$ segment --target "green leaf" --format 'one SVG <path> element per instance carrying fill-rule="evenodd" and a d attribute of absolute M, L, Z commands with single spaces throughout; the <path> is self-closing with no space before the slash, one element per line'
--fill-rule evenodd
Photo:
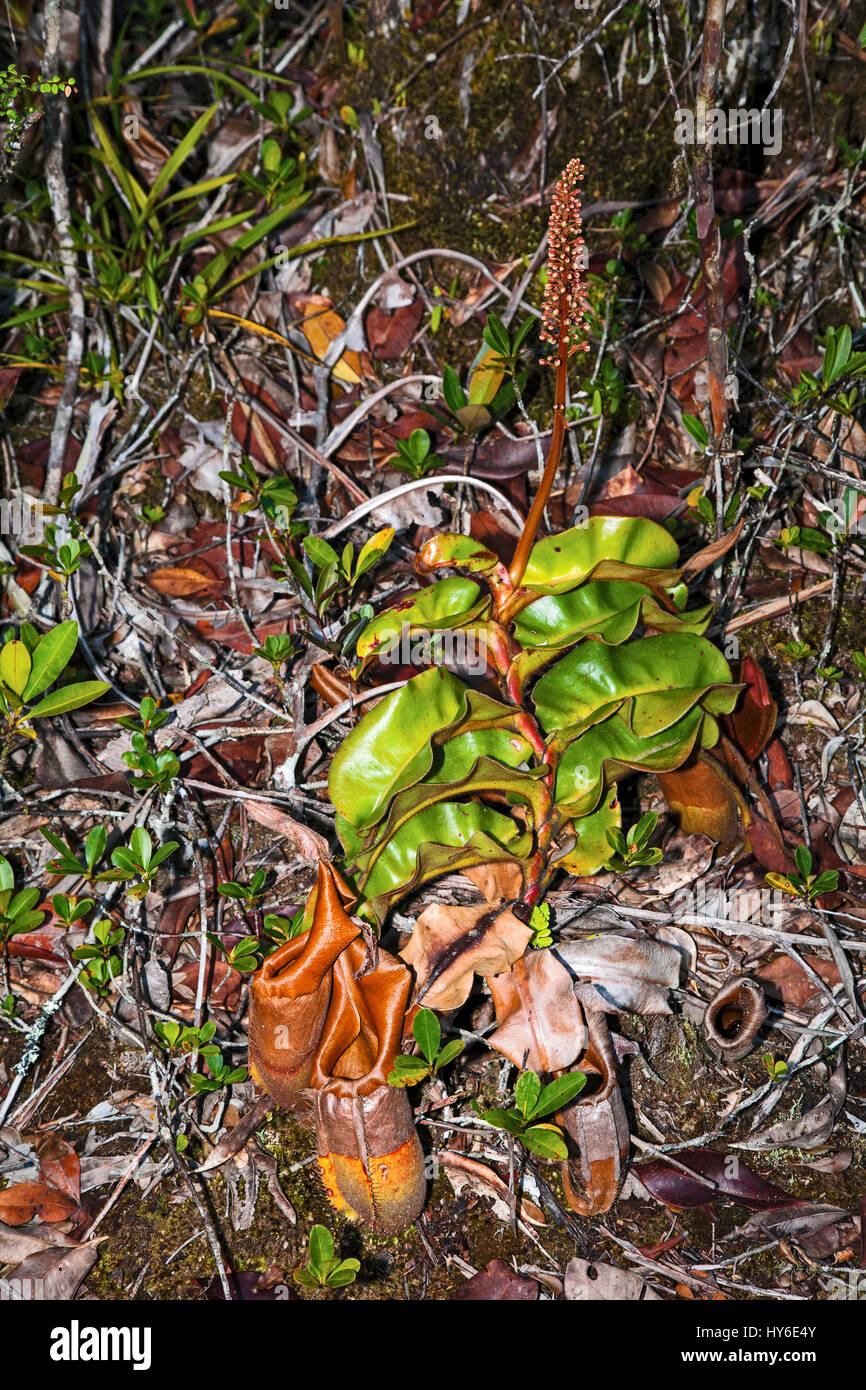
<path fill-rule="evenodd" d="M 24 700 L 29 701 L 44 691 L 49 685 L 53 683 L 68 664 L 75 650 L 78 638 L 78 625 L 73 619 L 60 624 L 42 636 L 32 653 L 32 662 L 30 674 L 23 693 Z"/>
<path fill-rule="evenodd" d="M 54 716 L 73 710 L 93 701 L 110 689 L 110 683 L 101 681 L 90 681 L 65 687 L 46 696 L 32 709 L 28 712 L 28 719 Z"/>
<path fill-rule="evenodd" d="M 316 1224 L 312 1229 L 309 1240 L 309 1265 L 314 1271 L 323 1267 L 327 1261 L 334 1257 L 334 1242 L 331 1234 L 326 1227 Z"/>
<path fill-rule="evenodd" d="M 396 1064 L 399 1059 L 395 1059 L 395 1066 L 388 1076 L 387 1081 L 390 1086 L 397 1087 L 409 1087 L 414 1086 L 425 1080 L 430 1073 L 429 1067 L 419 1058 L 405 1059 L 412 1062 L 415 1066 L 397 1066 Z"/>
<path fill-rule="evenodd" d="M 808 877 L 812 871 L 813 858 L 810 852 L 806 847 L 801 845 L 796 848 L 795 853 L 795 861 L 797 865 L 797 869 L 804 878 Z"/>
<path fill-rule="evenodd" d="M 413 1033 L 420 1050 L 427 1061 L 431 1066 L 437 1055 L 441 1041 L 441 1029 L 438 1019 L 433 1011 L 423 1007 L 418 1013 L 413 1023 Z"/>
<path fill-rule="evenodd" d="M 633 770 L 664 771 L 679 767 L 688 757 L 702 733 L 706 717 L 701 707 L 696 707 L 667 729 L 651 737 L 640 738 L 630 730 L 621 710 L 592 726 L 568 743 L 556 769 L 556 801 L 558 806 L 576 816 L 583 816 L 596 809 L 606 787 Z"/>
<path fill-rule="evenodd" d="M 353 1257 L 340 1262 L 336 1268 L 327 1277 L 327 1283 L 329 1287 L 339 1287 L 348 1285 L 354 1282 L 356 1276 L 360 1269 L 360 1262 Z"/>
<path fill-rule="evenodd" d="M 387 527 L 378 532 L 364 544 L 359 555 L 356 570 L 356 579 L 368 571 L 388 550 L 394 538 L 395 532 L 394 527 Z"/>
<path fill-rule="evenodd" d="M 815 880 L 812 886 L 811 893 L 813 897 L 821 896 L 823 893 L 836 891 L 838 887 L 839 877 L 838 871 L 834 870 L 829 870 L 819 875 Z"/>
<path fill-rule="evenodd" d="M 708 442 L 708 436 L 706 428 L 702 421 L 697 417 L 691 414 L 683 413 L 682 418 L 683 425 L 686 430 L 703 451 L 707 448 Z"/>
<path fill-rule="evenodd" d="M 5 892 L 11 892 L 14 888 L 14 873 L 11 865 L 5 857 L 0 854 L 0 891 Z"/>
<path fill-rule="evenodd" d="M 535 1115 L 540 1118 L 562 1109 L 579 1094 L 586 1084 L 586 1075 L 580 1072 L 573 1072 L 549 1082 L 543 1089 L 538 1099 Z"/>
<path fill-rule="evenodd" d="M 525 1118 L 531 1117 L 535 1111 L 536 1105 L 541 1092 L 541 1083 L 537 1074 L 532 1071 L 524 1071 L 518 1078 L 515 1088 L 515 1105 Z"/>
<path fill-rule="evenodd" d="M 130 875 L 136 873 L 137 869 L 137 864 L 135 858 L 128 848 L 121 846 L 117 846 L 111 853 L 111 861 L 119 869 Z"/>
<path fill-rule="evenodd" d="M 478 800 L 485 795 L 504 796 L 511 800 L 524 802 L 532 811 L 533 825 L 540 825 L 549 808 L 550 798 L 544 779 L 544 768 L 539 766 L 532 770 L 518 770 L 481 755 L 463 780 L 447 783 L 425 780 L 400 792 L 392 801 L 388 814 L 366 839 L 363 851 L 357 855 L 357 862 L 363 869 L 365 877 L 374 871 L 376 862 L 388 845 L 413 819 L 439 803 L 456 801 L 469 794 Z"/>
<path fill-rule="evenodd" d="M 36 887 L 21 890 L 11 898 L 7 911 L 7 916 L 11 919 L 22 917 L 29 913 L 41 897 L 41 890 Z"/>
<path fill-rule="evenodd" d="M 23 696 L 31 671 L 31 659 L 29 651 L 23 642 L 14 640 L 0 647 L 0 680 L 19 697 Z"/>
<path fill-rule="evenodd" d="M 306 536 L 303 541 L 304 548 L 309 557 L 318 568 L 324 568 L 330 565 L 339 566 L 339 558 L 336 552 L 328 542 L 321 538 L 313 536 Z"/>
<path fill-rule="evenodd" d="M 216 112 L 218 103 L 213 103 L 195 122 L 181 140 L 159 171 L 137 219 L 137 225 L 141 225 L 148 218 L 159 199 L 159 195 L 168 184 L 193 150 Z"/>
<path fill-rule="evenodd" d="M 453 628 L 468 620 L 487 603 L 486 597 L 479 605 L 480 588 L 472 579 L 454 576 L 438 581 L 397 605 L 382 612 L 366 626 L 357 641 L 357 654 L 362 662 L 389 652 L 398 644 L 405 624 L 410 631 Z"/>
<path fill-rule="evenodd" d="M 626 580 L 613 581 L 591 581 L 567 593 L 543 596 L 532 603 L 517 616 L 514 628 L 515 639 L 525 648 L 564 648 L 592 634 L 609 644 L 618 645 L 631 637 L 638 622 L 663 630 L 702 634 L 710 621 L 712 604 L 686 614 L 673 613 L 661 607 L 647 586 Z M 517 664 L 530 671 L 537 668 L 539 661 L 525 658 Z"/>
<path fill-rule="evenodd" d="M 568 1157 L 567 1148 L 561 1133 L 555 1126 L 543 1125 L 536 1125 L 526 1130 L 520 1137 L 522 1144 L 540 1158 L 563 1161 Z"/>
<path fill-rule="evenodd" d="M 523 1128 L 523 1120 L 515 1112 L 506 1110 L 500 1107 L 494 1107 L 483 1112 L 483 1117 L 486 1122 L 511 1134 L 520 1134 Z"/>
<path fill-rule="evenodd" d="M 438 1055 L 436 1062 L 436 1070 L 437 1072 L 443 1068 L 456 1058 L 464 1050 L 465 1044 L 462 1039 L 452 1039 L 445 1046 Z"/>
<path fill-rule="evenodd" d="M 362 890 L 367 900 L 362 911 L 382 923 L 393 904 L 407 893 L 436 877 L 484 863 L 507 862 L 522 863 L 532 846 L 532 833 L 522 833 L 511 819 L 478 803 L 441 803 L 414 817 L 401 829 L 378 859 Z M 336 826 L 342 838 L 348 823 Z M 357 881 L 362 874 L 354 874 Z"/>
<path fill-rule="evenodd" d="M 349 824 L 359 830 L 373 825 L 384 813 L 389 802 L 398 791 L 416 782 L 429 770 L 433 757 L 431 739 L 437 731 L 450 727 L 465 712 L 467 688 L 444 668 L 435 668 L 410 679 L 405 686 L 386 697 L 365 716 L 342 744 L 332 762 L 329 777 L 329 796 L 334 807 Z"/>
<path fill-rule="evenodd" d="M 450 365 L 446 365 L 443 372 L 443 395 L 449 408 L 455 414 L 467 405 L 467 399 L 455 370 Z"/>
<path fill-rule="evenodd" d="M 602 564 L 629 565 L 640 569 L 667 570 L 676 565 L 678 554 L 677 544 L 665 528 L 645 518 L 593 516 L 584 525 L 545 538 L 533 546 L 523 581 L 524 586 L 539 593 L 558 594 L 574 589 L 591 577 L 598 579 L 621 576 L 616 572 L 609 575 L 594 573 Z M 631 577 L 640 581 L 640 574 Z"/>
<path fill-rule="evenodd" d="M 587 640 L 559 660 L 536 684 L 533 697 L 540 722 L 547 733 L 581 725 L 612 713 L 615 707 L 629 701 L 624 716 L 632 733 L 644 739 L 665 731 L 697 704 L 714 714 L 731 712 L 742 687 L 732 683 L 730 668 L 721 653 L 702 637 L 673 633 L 641 638 L 619 648 Z"/>
<path fill-rule="evenodd" d="M 132 832 L 130 838 L 130 848 L 137 863 L 146 871 L 151 861 L 153 845 L 150 835 L 144 827 L 136 827 Z"/>

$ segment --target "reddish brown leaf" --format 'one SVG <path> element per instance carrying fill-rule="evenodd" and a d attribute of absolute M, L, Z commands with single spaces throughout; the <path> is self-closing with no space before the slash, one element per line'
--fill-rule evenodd
<path fill-rule="evenodd" d="M 754 762 L 766 746 L 772 735 L 779 709 L 770 694 L 766 679 L 760 666 L 752 657 L 747 657 L 741 664 L 739 679 L 746 684 L 734 713 L 724 717 L 724 722 L 728 727 L 734 740 L 750 762 Z"/>
<path fill-rule="evenodd" d="M 706 1149 L 682 1150 L 677 1156 L 678 1162 L 695 1174 L 694 1178 L 660 1159 L 638 1165 L 635 1170 L 641 1181 L 656 1198 L 673 1209 L 685 1209 L 707 1205 L 720 1200 L 727 1200 L 755 1209 L 805 1205 L 781 1189 L 757 1176 L 739 1157 Z"/>
<path fill-rule="evenodd" d="M 551 1072 L 569 1068 L 585 1048 L 586 1032 L 581 1009 L 575 997 L 572 978 L 565 966 L 548 950 L 533 952 L 517 961 L 510 971 L 490 978 L 488 982 L 494 1001 L 499 1028 L 487 1040 L 520 1068 L 543 1072 Z"/>
<path fill-rule="evenodd" d="M 377 360 L 395 360 L 401 358 L 408 349 L 423 316 L 424 308 L 422 299 L 419 295 L 411 304 L 398 307 L 393 313 L 389 313 L 375 305 L 370 309 L 365 321 L 365 330 L 372 357 Z"/>
<path fill-rule="evenodd" d="M 0 1193 L 0 1220 L 11 1226 L 23 1225 L 37 1215 L 44 1221 L 53 1222 L 67 1219 L 78 1208 L 78 1201 L 42 1182 L 27 1182 L 13 1185 Z"/>
<path fill-rule="evenodd" d="M 772 791 L 783 789 L 793 789 L 794 785 L 793 769 L 783 741 L 777 737 L 771 740 L 765 749 L 768 762 L 768 783 Z"/>
<path fill-rule="evenodd" d="M 537 1282 L 521 1277 L 502 1261 L 495 1259 L 489 1262 L 485 1270 L 475 1275 L 451 1296 L 452 1301 L 533 1301 L 537 1299 L 539 1290 Z"/>
<path fill-rule="evenodd" d="M 301 824 L 269 802 L 250 800 L 246 800 L 245 807 L 248 815 L 259 823 L 283 835 L 293 843 L 303 858 L 312 863 L 327 860 L 329 852 L 327 842 L 323 837 L 310 828 Z"/>
<path fill-rule="evenodd" d="M 56 1134 L 48 1134 L 37 1144 L 36 1148 L 40 1163 L 41 1175 L 45 1182 L 72 1198 L 77 1205 L 80 1200 L 80 1162 L 73 1146 Z"/>
<path fill-rule="evenodd" d="M 760 967 L 754 973 L 769 998 L 781 1002 L 784 1006 L 798 1011 L 813 1012 L 825 998 L 814 983 L 791 957 L 782 955 L 773 961 Z M 804 953 L 802 958 L 811 968 L 832 990 L 841 983 L 837 967 L 831 962 Z M 814 1005 L 810 1010 L 810 1000 Z"/>
<path fill-rule="evenodd" d="M 161 567 L 151 572 L 146 581 L 149 586 L 158 592 L 173 597 L 184 597 L 201 596 L 220 586 L 220 581 L 212 572 L 201 567 L 176 565 Z"/>

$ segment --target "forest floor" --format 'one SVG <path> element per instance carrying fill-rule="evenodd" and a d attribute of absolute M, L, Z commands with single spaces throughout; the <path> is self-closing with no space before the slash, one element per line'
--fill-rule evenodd
<path fill-rule="evenodd" d="M 494 1271 L 463 1297 L 580 1297 L 581 1260 L 607 1271 L 620 1297 L 813 1300 L 866 1295 L 866 1066 L 863 878 L 866 873 L 866 439 L 860 422 L 866 346 L 866 41 L 846 0 L 801 6 L 797 33 L 785 4 L 729 4 L 719 107 L 767 108 L 763 137 L 712 148 L 730 367 L 733 489 L 715 493 L 707 430 L 706 306 L 693 184 L 695 145 L 677 143 L 678 111 L 695 109 L 704 7 L 474 0 L 376 0 L 344 12 L 342 48 L 327 5 L 226 0 L 206 15 L 192 2 L 117 5 L 84 27 L 65 9 L 56 61 L 71 94 L 18 100 L 1 176 L 0 391 L 5 486 L 61 507 L 40 536 L 0 535 L 5 635 L 75 619 L 81 637 L 70 671 L 108 684 L 98 702 L 40 723 L 38 740 L 13 740 L 3 767 L 0 851 L 17 888 L 35 888 L 41 923 L 17 934 L 5 894 L 0 1060 L 0 1274 L 45 1279 L 56 1296 L 110 1300 L 310 1297 L 294 1280 L 316 1222 L 332 1229 L 338 1256 L 360 1261 L 357 1280 L 324 1298 L 448 1300 L 497 1259 L 522 1283 Z M 519 1199 L 505 1135 L 471 1129 L 469 1099 L 500 1104 L 515 1076 L 502 1055 L 475 1042 L 414 1102 L 431 1178 L 424 1213 L 402 1236 L 381 1236 L 332 1213 L 318 1175 L 313 1134 L 275 1107 L 232 1142 L 258 1097 L 246 1070 L 249 975 L 236 967 L 238 942 L 304 906 L 320 858 L 339 859 L 327 766 L 357 718 L 349 658 L 358 623 L 411 584 L 414 552 L 435 531 L 464 531 L 507 558 L 538 479 L 536 442 L 551 433 L 554 387 L 530 335 L 518 406 L 458 420 L 441 382 L 450 374 L 469 390 L 491 313 L 515 329 L 542 306 L 547 218 L 554 181 L 572 157 L 583 160 L 590 351 L 570 372 L 568 446 L 546 514 L 551 531 L 570 527 L 582 512 L 650 518 L 671 530 L 686 556 L 713 542 L 719 501 L 727 547 L 692 590 L 717 608 L 708 631 L 747 687 L 742 834 L 726 846 L 676 823 L 651 772 L 620 784 L 624 821 L 655 810 L 660 864 L 580 878 L 560 873 L 547 897 L 558 941 L 577 937 L 579 911 L 610 902 L 633 923 L 685 931 L 695 951 L 668 1013 L 612 1015 L 632 1144 L 625 1184 L 608 1212 L 586 1217 L 569 1208 L 558 1166 L 518 1151 Z M 315 644 L 302 635 L 309 608 L 293 577 L 306 533 L 359 548 L 388 526 L 395 539 L 353 592 L 339 591 Z M 60 839 L 74 858 L 96 826 L 108 829 L 108 854 L 138 829 L 180 845 L 136 891 L 52 868 Z M 737 1061 L 713 1050 L 702 1022 L 707 1003 L 731 973 L 758 980 L 770 1010 L 754 1049 Z M 230 1082 L 196 1092 L 187 1055 L 160 1050 L 159 1020 L 196 1028 L 211 1019 Z M 22 0 L 0 40 L 21 74 L 45 71 L 42 14 Z M 402 901 L 384 943 L 396 951 L 424 906 L 478 901 L 476 889 L 455 874 Z M 765 874 L 793 874 L 799 845 L 836 884 L 818 903 L 771 891 Z M 82 988 L 71 953 L 107 918 L 122 935 Z M 493 1026 L 490 995 L 481 980 L 447 1026 L 478 1038 Z M 137 762 L 128 720 L 148 695 L 170 718 Z M 365 670 L 360 693 L 408 674 L 379 663 Z M 692 1153 L 709 1153 L 710 1188 L 687 1168 Z M 59 194 L 51 150 L 66 156 Z M 294 637 L 282 660 L 266 641 Z"/>

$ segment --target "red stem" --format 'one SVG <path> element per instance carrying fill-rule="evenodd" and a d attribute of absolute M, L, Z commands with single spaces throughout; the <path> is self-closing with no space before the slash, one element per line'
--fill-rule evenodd
<path fill-rule="evenodd" d="M 529 558 L 560 462 L 565 435 L 565 408 L 569 338 L 568 305 L 563 295 L 560 299 L 558 355 L 553 429 L 548 457 L 540 484 L 516 548 L 509 572 L 512 584 L 515 589 L 519 586 L 525 573 Z"/>

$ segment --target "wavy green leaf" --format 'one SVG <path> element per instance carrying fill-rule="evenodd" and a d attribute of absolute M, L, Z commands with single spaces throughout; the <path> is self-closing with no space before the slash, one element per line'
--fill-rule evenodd
<path fill-rule="evenodd" d="M 630 771 L 667 771 L 678 767 L 688 758 L 698 738 L 705 715 L 699 707 L 695 707 L 669 728 L 649 739 L 638 738 L 618 713 L 595 725 L 567 745 L 557 765 L 555 792 L 557 806 L 575 816 L 584 816 L 596 808 L 605 788 Z"/>
<path fill-rule="evenodd" d="M 432 766 L 423 781 L 428 784 L 456 782 L 468 776 L 480 757 L 485 757 L 496 760 L 511 768 L 518 768 L 530 759 L 532 750 L 528 741 L 519 734 L 509 729 L 491 728 L 461 731 L 459 727 L 435 748 Z"/>
<path fill-rule="evenodd" d="M 615 789 L 608 792 L 598 809 L 573 821 L 568 828 L 576 839 L 567 854 L 558 861 L 558 865 L 579 876 L 590 876 L 608 867 L 614 852 L 607 838 L 608 831 L 621 828 L 621 805 Z"/>
<path fill-rule="evenodd" d="M 372 831 L 357 859 L 366 876 L 374 872 L 376 863 L 387 851 L 389 844 L 417 817 L 425 815 L 429 809 L 442 802 L 455 802 L 466 795 L 475 798 L 497 793 L 512 802 L 522 802 L 531 809 L 534 823 L 539 825 L 550 808 L 550 792 L 542 780 L 546 770 L 540 766 L 532 771 L 520 771 L 506 766 L 486 756 L 478 758 L 467 776 L 460 781 L 435 783 L 425 780 L 401 792 L 393 799 L 387 817 Z"/>
<path fill-rule="evenodd" d="M 536 684 L 533 697 L 540 722 L 547 733 L 585 722 L 605 706 L 629 700 L 628 725 L 638 737 L 648 737 L 669 727 L 698 703 L 714 714 L 731 712 L 742 686 L 733 684 L 727 660 L 711 643 L 697 636 L 675 633 L 641 638 L 620 648 L 586 640 L 559 660 Z"/>
<path fill-rule="evenodd" d="M 524 648 L 561 647 L 574 643 L 591 633 L 611 645 L 618 645 L 631 636 L 638 622 L 664 630 L 702 634 L 709 622 L 712 604 L 687 614 L 673 613 L 661 607 L 645 585 L 624 581 L 591 581 L 562 595 L 546 595 L 533 602 L 518 615 L 514 627 L 514 636 Z"/>
<path fill-rule="evenodd" d="M 382 656 L 398 644 L 405 624 L 410 631 L 453 628 L 475 616 L 480 592 L 479 586 L 473 580 L 454 576 L 439 581 L 385 610 L 369 623 L 358 638 L 357 653 L 362 665 L 375 656 Z"/>
<path fill-rule="evenodd" d="M 356 865 L 348 865 L 360 895 L 367 900 L 371 912 L 381 922 L 397 899 L 438 875 L 482 863 L 524 858 L 531 848 L 533 838 L 508 817 L 478 802 L 459 803 L 443 802 L 420 812 L 401 827 L 378 857 L 368 875 L 365 869 L 365 854 L 361 854 Z"/>
<path fill-rule="evenodd" d="M 646 569 L 672 569 L 678 560 L 678 547 L 672 536 L 661 526 L 645 518 L 596 516 L 589 518 L 584 525 L 543 539 L 532 548 L 523 581 L 524 586 L 536 592 L 550 594 L 566 592 L 580 586 L 602 562 L 615 562 Z"/>
<path fill-rule="evenodd" d="M 389 802 L 397 792 L 421 779 L 430 768 L 433 760 L 432 738 L 435 733 L 453 725 L 466 710 L 467 687 L 444 668 L 433 668 L 412 678 L 405 686 L 386 697 L 362 718 L 334 756 L 329 775 L 329 796 L 336 810 L 357 829 L 369 828 L 383 815 Z"/>

